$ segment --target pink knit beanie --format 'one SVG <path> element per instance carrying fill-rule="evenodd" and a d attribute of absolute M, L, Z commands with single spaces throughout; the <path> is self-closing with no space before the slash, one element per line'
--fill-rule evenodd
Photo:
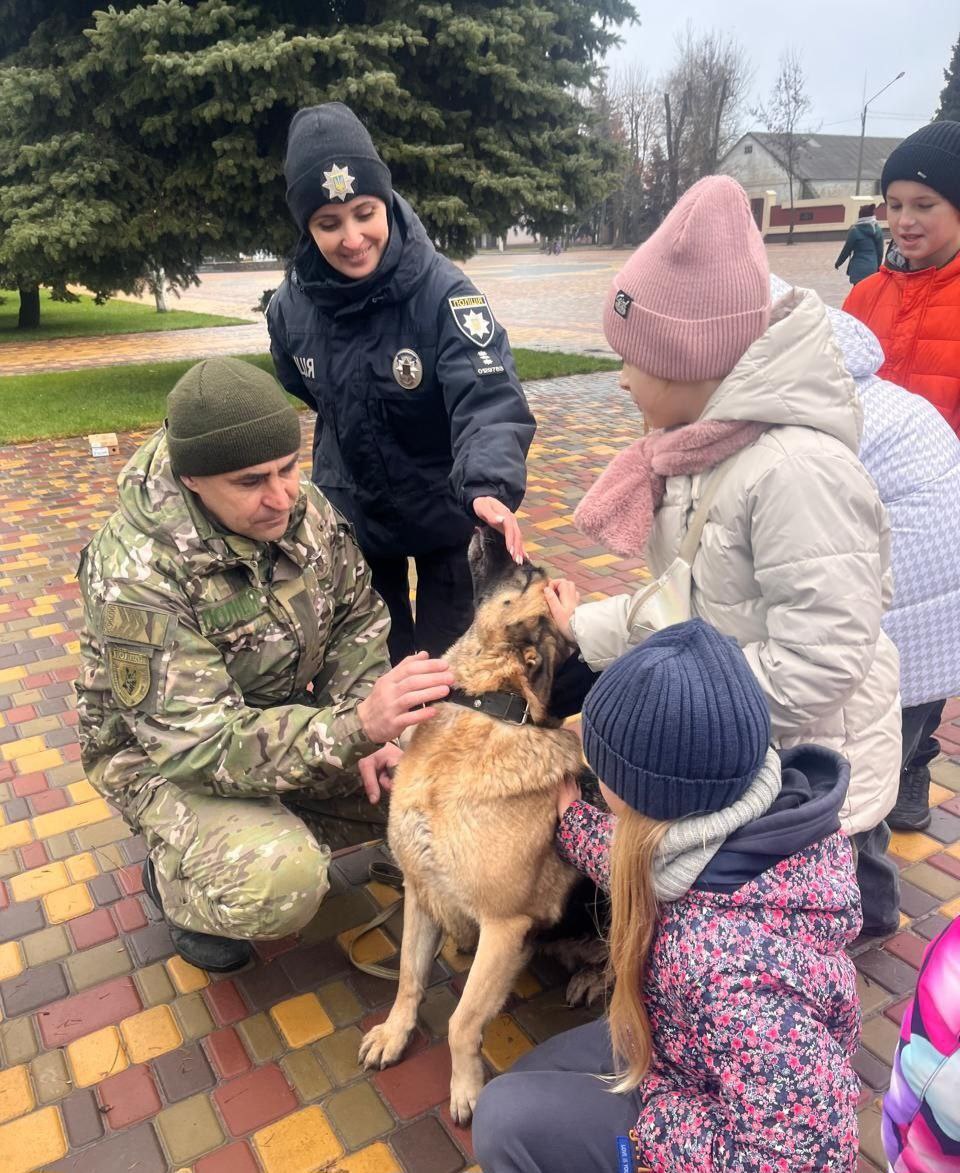
<path fill-rule="evenodd" d="M 624 361 L 657 378 L 688 382 L 725 377 L 768 326 L 770 310 L 769 267 L 762 238 L 753 218 L 745 191 L 734 179 L 723 176 L 709 176 L 699 181 L 683 195 L 654 234 L 638 248 L 614 279 L 604 309 L 604 332 L 610 346 Z"/>

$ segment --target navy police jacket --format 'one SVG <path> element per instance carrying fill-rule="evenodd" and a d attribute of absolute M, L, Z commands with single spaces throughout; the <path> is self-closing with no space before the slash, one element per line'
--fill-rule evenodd
<path fill-rule="evenodd" d="M 470 505 L 477 496 L 493 496 L 515 511 L 525 492 L 525 458 L 536 427 L 518 380 L 506 333 L 495 321 L 485 298 L 456 266 L 437 252 L 411 207 L 395 193 L 389 241 L 375 273 L 358 281 L 345 279 L 327 265 L 310 237 L 302 238 L 290 272 L 269 303 L 267 317 L 273 359 L 282 385 L 317 411 L 312 480 L 355 527 L 362 550 L 372 556 L 417 554 L 467 542 L 476 522 Z"/>

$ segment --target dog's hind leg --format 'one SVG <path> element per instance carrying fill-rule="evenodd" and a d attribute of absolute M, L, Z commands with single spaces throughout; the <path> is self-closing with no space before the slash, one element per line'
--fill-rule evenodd
<path fill-rule="evenodd" d="M 368 1031 L 361 1042 L 359 1058 L 365 1068 L 385 1067 L 399 1060 L 415 1025 L 417 1010 L 422 999 L 440 935 L 440 929 L 429 916 L 418 899 L 415 888 L 411 885 L 406 887 L 398 990 L 395 1002 L 386 1021 Z"/>
<path fill-rule="evenodd" d="M 452 1058 L 450 1111 L 454 1122 L 462 1126 L 469 1124 L 483 1082 L 483 1071 L 480 1053 L 483 1029 L 500 1011 L 519 972 L 531 953 L 528 941 L 534 923 L 527 917 L 482 922 L 476 954 L 460 1001 L 449 1022 L 449 1042 Z"/>

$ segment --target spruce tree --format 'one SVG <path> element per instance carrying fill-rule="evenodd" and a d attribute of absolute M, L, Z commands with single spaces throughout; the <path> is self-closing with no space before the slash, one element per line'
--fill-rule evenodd
<path fill-rule="evenodd" d="M 102 296 L 136 287 L 160 273 L 175 289 L 193 281 L 203 256 L 269 249 L 284 255 L 295 235 L 283 198 L 282 160 L 287 124 L 296 108 L 332 99 L 346 101 L 366 123 L 393 174 L 396 189 L 409 198 L 437 242 L 453 255 L 467 256 L 481 230 L 501 234 L 516 222 L 553 234 L 602 196 L 607 147 L 589 132 L 587 113 L 578 95 L 591 84 L 618 23 L 633 16 L 628 0 L 469 0 L 452 3 L 405 0 L 161 0 L 139 4 L 115 0 L 105 11 L 96 0 L 0 0 L 0 279 L 28 291 L 41 283 L 81 282 Z"/>
<path fill-rule="evenodd" d="M 960 121 L 960 37 L 954 45 L 950 64 L 944 72 L 946 84 L 941 92 L 939 107 L 934 120 L 947 120 Z"/>

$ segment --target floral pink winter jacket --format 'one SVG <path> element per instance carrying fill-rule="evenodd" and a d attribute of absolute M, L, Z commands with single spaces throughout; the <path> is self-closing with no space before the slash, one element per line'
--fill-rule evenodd
<path fill-rule="evenodd" d="M 860 904 L 848 839 L 839 832 L 786 859 L 730 894 L 693 889 L 676 902 L 663 905 L 648 969 L 645 993 L 656 1057 L 639 1090 L 642 1107 L 637 1124 L 641 1160 L 657 1173 L 850 1173 L 856 1166 L 858 1143 L 856 1111 L 859 1083 L 850 1063 L 859 1043 L 861 1018 L 853 965 L 843 949 L 860 929 Z M 603 887 L 608 887 L 608 846 L 615 820 L 581 801 L 567 809 L 558 832 L 559 853 Z"/>

